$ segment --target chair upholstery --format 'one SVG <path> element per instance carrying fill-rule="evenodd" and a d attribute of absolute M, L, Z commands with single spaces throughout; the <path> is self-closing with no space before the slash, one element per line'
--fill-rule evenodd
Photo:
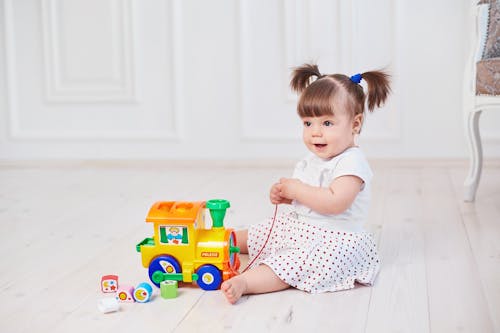
<path fill-rule="evenodd" d="M 500 111 L 500 0 L 481 0 L 474 6 L 475 20 L 475 31 L 474 40 L 477 46 L 471 58 L 472 65 L 467 67 L 465 74 L 464 95 L 464 109 L 466 120 L 466 136 L 469 143 L 471 154 L 471 160 L 469 172 L 465 182 L 465 201 L 474 201 L 482 170 L 482 147 L 479 129 L 479 117 L 484 110 L 495 110 Z"/>
<path fill-rule="evenodd" d="M 496 58 L 482 60 L 476 63 L 476 95 L 500 95 L 500 82 L 499 75 L 500 61 L 500 57 Z"/>
<path fill-rule="evenodd" d="M 476 95 L 500 95 L 500 82 L 499 78 L 500 58 L 500 2 L 497 0 L 483 0 L 478 3 L 479 6 L 483 5 L 488 6 L 487 13 L 477 19 L 487 21 L 485 22 L 480 22 L 479 36 L 481 43 L 479 46 L 479 53 L 476 65 Z"/>

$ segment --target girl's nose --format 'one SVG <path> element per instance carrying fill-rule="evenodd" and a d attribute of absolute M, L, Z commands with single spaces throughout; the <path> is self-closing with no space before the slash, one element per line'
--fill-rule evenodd
<path fill-rule="evenodd" d="M 318 126 L 313 126 L 312 131 L 312 135 L 316 137 L 318 137 L 322 135 L 321 128 Z"/>

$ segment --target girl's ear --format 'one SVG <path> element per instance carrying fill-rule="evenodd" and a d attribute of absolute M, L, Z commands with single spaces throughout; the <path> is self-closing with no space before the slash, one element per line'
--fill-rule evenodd
<path fill-rule="evenodd" d="M 356 115 L 355 115 L 353 120 L 352 127 L 353 134 L 358 134 L 360 133 L 363 122 L 363 114 L 361 113 Z"/>

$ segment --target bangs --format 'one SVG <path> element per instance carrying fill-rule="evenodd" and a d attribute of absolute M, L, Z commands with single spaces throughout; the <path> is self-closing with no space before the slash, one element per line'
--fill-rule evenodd
<path fill-rule="evenodd" d="M 301 117 L 315 117 L 327 115 L 334 115 L 335 113 L 334 99 L 339 90 L 333 80 L 327 78 L 320 79 L 312 83 L 302 94 L 299 100 L 297 108 L 298 115 Z"/>

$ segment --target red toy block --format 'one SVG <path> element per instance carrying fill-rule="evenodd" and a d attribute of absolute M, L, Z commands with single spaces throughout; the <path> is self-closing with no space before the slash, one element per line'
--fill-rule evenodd
<path fill-rule="evenodd" d="M 117 292 L 118 288 L 118 276 L 116 275 L 106 275 L 101 277 L 101 288 L 102 292 L 107 293 L 113 293 Z"/>

